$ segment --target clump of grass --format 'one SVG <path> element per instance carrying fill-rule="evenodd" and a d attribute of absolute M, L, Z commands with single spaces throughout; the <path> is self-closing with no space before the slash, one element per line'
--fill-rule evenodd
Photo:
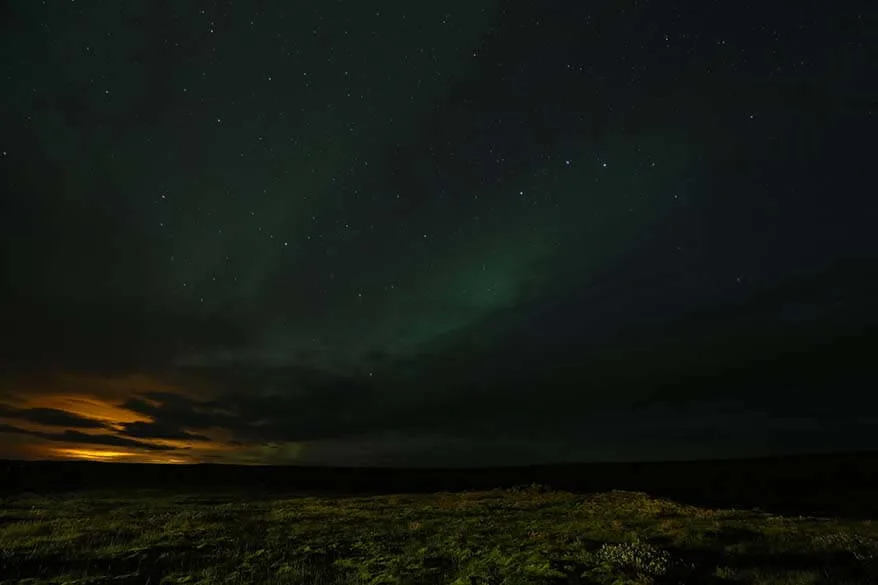
<path fill-rule="evenodd" d="M 846 531 L 840 531 L 817 535 L 812 538 L 812 545 L 819 550 L 844 551 L 850 553 L 855 558 L 860 561 L 869 561 L 878 560 L 878 540 L 857 533 L 853 533 Z"/>
<path fill-rule="evenodd" d="M 648 578 L 660 577 L 668 573 L 672 562 L 672 558 L 669 552 L 647 543 L 636 540 L 632 542 L 603 544 L 593 556 L 598 563 L 608 564 L 612 569 L 619 569 L 625 572 L 629 572 L 639 577 Z"/>

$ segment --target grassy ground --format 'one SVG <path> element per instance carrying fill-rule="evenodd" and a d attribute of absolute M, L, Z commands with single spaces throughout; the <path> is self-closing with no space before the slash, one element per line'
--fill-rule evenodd
<path fill-rule="evenodd" d="M 587 495 L 548 491 L 535 486 L 527 489 L 470 493 L 360 497 L 298 497 L 252 498 L 245 495 L 167 494 L 152 492 L 88 493 L 48 496 L 24 496 L 0 499 L 0 583 L 150 585 L 192 583 L 341 585 L 370 583 L 487 585 L 494 584 L 644 584 L 681 583 L 878 584 L 878 526 L 868 521 L 782 517 L 760 512 L 701 509 L 626 491 Z"/>

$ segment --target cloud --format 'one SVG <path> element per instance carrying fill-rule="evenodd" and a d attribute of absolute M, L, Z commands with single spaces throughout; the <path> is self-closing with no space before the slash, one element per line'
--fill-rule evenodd
<path fill-rule="evenodd" d="M 105 422 L 61 410 L 52 408 L 29 408 L 21 409 L 0 404 L 0 417 L 10 419 L 18 419 L 42 425 L 93 429 L 106 428 Z"/>
<path fill-rule="evenodd" d="M 169 392 L 146 392 L 128 399 L 120 406 L 153 419 L 152 425 L 125 425 L 125 434 L 138 433 L 139 437 L 154 436 L 147 433 L 177 433 L 184 429 L 197 430 L 220 428 L 229 432 L 232 439 L 246 443 L 314 440 L 381 428 L 388 423 L 387 413 L 394 408 L 375 386 L 360 378 L 334 375 L 309 368 L 281 367 L 240 368 L 230 367 L 202 368 L 188 374 L 209 385 L 214 381 L 218 392 L 212 400 L 201 400 Z"/>
<path fill-rule="evenodd" d="M 122 423 L 123 430 L 119 434 L 140 439 L 194 440 L 201 441 L 210 441 L 210 438 L 204 435 L 190 433 L 182 429 L 157 423 L 139 421 L 128 423 Z"/>
<path fill-rule="evenodd" d="M 203 441 L 185 452 L 202 460 L 323 463 L 392 462 L 404 465 L 522 460 L 660 457 L 699 446 L 705 455 L 767 445 L 818 444 L 821 430 L 789 420 L 841 420 L 824 440 L 851 445 L 855 434 L 842 424 L 858 411 L 874 410 L 875 398 L 862 397 L 856 379 L 872 379 L 867 343 L 875 330 L 852 331 L 853 313 L 841 302 L 822 313 L 815 310 L 830 293 L 828 285 L 805 287 L 815 299 L 805 311 L 784 300 L 796 297 L 788 285 L 738 297 L 695 300 L 682 297 L 689 284 L 666 282 L 664 293 L 646 302 L 656 288 L 625 286 L 568 291 L 547 302 L 536 300 L 499 312 L 401 359 L 380 352 L 372 362 L 374 377 L 350 367 L 343 371 L 319 368 L 304 354 L 290 358 L 299 364 L 212 360 L 167 369 L 152 376 L 155 384 L 115 376 L 112 405 L 133 415 L 132 419 L 105 418 L 119 434 L 38 433 L 6 425 L 6 430 L 55 441 L 81 442 L 159 450 L 150 440 Z M 81 429 L 100 428 L 100 423 L 56 408 L 2 409 L 0 417 Z M 764 413 L 773 420 L 757 425 L 748 417 L 710 414 L 730 400 L 751 413 Z M 869 425 L 859 425 L 855 431 L 865 436 Z M 828 322 L 846 325 L 829 330 Z M 691 411 L 694 402 L 708 405 Z"/>
<path fill-rule="evenodd" d="M 125 426 L 133 432 L 149 432 L 149 430 L 173 432 L 177 430 L 187 429 L 234 428 L 241 424 L 241 418 L 230 413 L 215 401 L 202 401 L 173 393 L 146 393 L 126 399 L 120 406 L 126 409 L 153 419 L 149 426 Z"/>
<path fill-rule="evenodd" d="M 51 441 L 121 447 L 126 447 L 156 451 L 168 451 L 175 450 L 174 447 L 138 441 L 114 435 L 93 435 L 74 430 L 68 430 L 58 433 L 51 433 L 24 429 L 10 425 L 0 423 L 0 433 L 11 433 L 28 435 Z"/>

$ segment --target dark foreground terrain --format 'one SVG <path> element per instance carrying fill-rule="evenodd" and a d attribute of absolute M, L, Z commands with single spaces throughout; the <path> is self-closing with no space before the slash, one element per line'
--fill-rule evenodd
<path fill-rule="evenodd" d="M 876 454 L 847 454 L 743 461 L 563 466 L 485 470 L 381 470 L 151 466 L 74 463 L 3 462 L 0 471 L 0 584 L 158 585 L 162 583 L 387 584 L 660 584 L 695 583 L 878 584 L 878 527 L 875 523 Z"/>

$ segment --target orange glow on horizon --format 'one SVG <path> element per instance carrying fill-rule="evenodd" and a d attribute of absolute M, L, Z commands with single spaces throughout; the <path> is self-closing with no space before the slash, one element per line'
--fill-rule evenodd
<path fill-rule="evenodd" d="M 66 457 L 94 460 L 111 460 L 129 456 L 132 454 L 121 451 L 115 451 L 91 449 L 58 448 L 50 450 L 55 454 Z"/>
<path fill-rule="evenodd" d="M 53 455 L 60 458 L 81 460 L 98 461 L 116 461 L 146 463 L 177 464 L 188 463 L 194 463 L 190 461 L 171 455 L 165 455 L 145 454 L 134 452 L 95 449 L 73 448 L 54 448 L 49 450 Z"/>

